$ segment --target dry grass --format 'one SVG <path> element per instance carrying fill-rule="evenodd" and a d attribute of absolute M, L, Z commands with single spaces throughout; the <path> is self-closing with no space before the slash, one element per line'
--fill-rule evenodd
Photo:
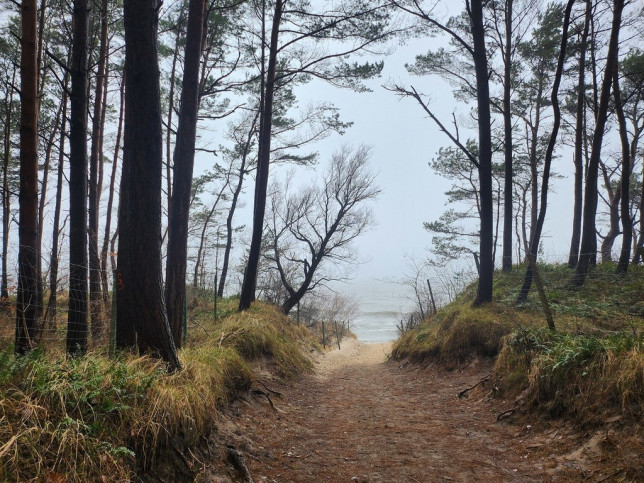
<path fill-rule="evenodd" d="M 495 365 L 495 385 L 503 396 L 509 397 L 521 394 L 521 403 L 527 408 L 548 412 L 552 416 L 567 416 L 582 424 L 598 424 L 605 418 L 605 412 L 617 412 L 629 419 L 637 420 L 644 415 L 644 338 L 640 335 L 621 333 L 604 336 L 581 334 L 558 333 L 554 334 L 540 329 L 514 334 L 508 339 Z"/>
<path fill-rule="evenodd" d="M 258 303 L 249 311 L 214 322 L 208 303 L 197 301 L 191 320 L 189 342 L 179 355 L 184 368 L 180 373 L 168 374 L 157 360 L 128 353 L 121 354 L 117 360 L 108 358 L 103 350 L 77 359 L 68 359 L 58 350 L 39 351 L 22 358 L 15 358 L 8 343 L 0 354 L 0 480 L 31 481 L 131 481 L 139 471 L 152 467 L 157 458 L 178 444 L 183 448 L 195 448 L 215 427 L 218 410 L 237 394 L 248 389 L 255 375 L 252 362 L 259 357 L 274 362 L 280 376 L 284 377 L 311 369 L 310 361 L 303 355 L 300 345 L 309 343 L 305 329 L 299 329 L 273 307 Z M 237 301 L 224 301 L 222 308 L 233 307 Z"/>
<path fill-rule="evenodd" d="M 529 408 L 544 410 L 554 416 L 569 416 L 579 422 L 591 424 L 599 422 L 605 411 L 617 412 L 626 417 L 635 419 L 644 415 L 644 266 L 630 267 L 627 276 L 616 275 L 612 265 L 601 265 L 595 268 L 584 286 L 578 290 L 568 285 L 572 271 L 563 265 L 545 265 L 540 268 L 557 327 L 556 334 L 547 330 L 540 304 L 535 294 L 531 293 L 527 303 L 520 307 L 514 306 L 524 271 L 520 266 L 508 273 L 495 274 L 494 303 L 475 309 L 472 304 L 476 291 L 476 284 L 468 287 L 456 301 L 444 308 L 436 315 L 402 337 L 393 345 L 392 356 L 396 359 L 408 359 L 419 362 L 429 360 L 451 367 L 481 356 L 498 356 L 495 365 L 495 385 L 498 395 L 506 397 L 520 396 L 520 402 Z"/>
<path fill-rule="evenodd" d="M 408 332 L 395 343 L 392 349 L 392 358 L 397 359 L 409 359 L 416 362 L 428 360 L 444 364 L 450 367 L 466 362 L 476 357 L 495 357 L 501 349 L 503 337 L 511 332 L 515 326 L 516 314 L 500 304 L 490 304 L 482 308 L 473 309 L 468 301 L 461 300 L 440 311 L 432 318 L 426 321 L 418 328 Z"/>

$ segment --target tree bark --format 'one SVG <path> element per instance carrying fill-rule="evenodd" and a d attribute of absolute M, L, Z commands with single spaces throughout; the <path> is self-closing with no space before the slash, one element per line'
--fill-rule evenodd
<path fill-rule="evenodd" d="M 61 103 L 63 108 L 61 123 L 59 143 L 56 194 L 52 235 L 51 261 L 50 262 L 49 279 L 50 292 L 45 317 L 49 327 L 52 328 L 56 325 L 57 307 L 58 274 L 59 266 L 59 249 L 60 221 L 64 175 L 65 146 L 67 118 L 67 106 L 68 96 L 67 92 L 68 76 L 66 76 Z"/>
<path fill-rule="evenodd" d="M 615 240 L 620 233 L 620 204 L 622 192 L 621 180 L 615 189 L 612 188 L 610 176 L 606 167 L 600 158 L 599 166 L 603 176 L 606 189 L 608 193 L 609 225 L 609 229 L 607 233 L 604 237 L 600 246 L 601 263 L 608 262 L 612 262 L 612 250 Z"/>
<path fill-rule="evenodd" d="M 108 276 L 107 259 L 109 248 L 111 229 L 112 214 L 114 199 L 114 194 L 119 155 L 123 125 L 124 111 L 124 91 L 125 83 L 123 78 L 120 90 L 120 102 L 118 127 L 112 162 L 112 169 L 110 179 L 110 183 L 106 215 L 105 231 L 101 253 L 101 274 L 104 296 L 107 297 L 108 285 Z M 107 306 L 107 299 L 103 301 Z"/>
<path fill-rule="evenodd" d="M 506 0 L 505 5 L 505 36 L 504 69 L 503 113 L 504 123 L 504 157 L 505 161 L 504 170 L 504 211 L 502 267 L 503 271 L 509 271 L 512 267 L 512 255 L 513 229 L 512 225 L 513 217 L 513 147 L 511 103 L 511 77 L 512 43 L 513 5 L 513 0 Z"/>
<path fill-rule="evenodd" d="M 38 264 L 37 271 L 38 275 L 37 286 L 37 296 L 38 300 L 37 315 L 38 319 L 42 318 L 43 296 L 42 269 L 42 241 L 43 229 L 44 207 L 46 197 L 48 180 L 50 159 L 57 122 L 57 120 L 53 127 L 51 136 L 47 144 L 45 154 L 45 160 L 43 164 L 43 180 L 41 185 L 40 202 L 39 200 L 37 258 Z M 42 0 L 39 10 L 38 27 L 37 64 L 37 68 L 38 80 L 37 78 L 38 90 L 37 110 L 39 117 L 42 101 L 44 94 L 44 88 L 47 81 L 47 74 L 48 70 L 46 64 L 43 68 L 44 36 L 45 25 L 47 20 L 46 11 L 48 4 L 46 0 Z"/>
<path fill-rule="evenodd" d="M 99 164 L 103 163 L 101 150 L 102 142 L 102 126 L 103 98 L 104 86 L 107 81 L 106 77 L 108 54 L 108 41 L 107 0 L 102 0 L 100 10 L 100 37 L 93 110 L 93 116 L 89 165 L 89 289 L 91 330 L 93 338 L 98 338 L 102 330 L 102 303 L 100 261 L 98 246 L 99 209 L 101 188 L 99 184 Z"/>
<path fill-rule="evenodd" d="M 591 154 L 587 169 L 584 206 L 583 213 L 583 227 L 579 260 L 571 282 L 573 285 L 582 286 L 596 254 L 596 220 L 597 198 L 597 178 L 604 131 L 607 118 L 612 80 L 615 71 L 618 54 L 618 44 L 624 0 L 614 0 L 613 15 L 610 38 L 604 75 L 597 114 Z"/>
<path fill-rule="evenodd" d="M 3 178 L 2 203 L 3 209 L 2 230 L 2 262 L 0 288 L 0 307 L 7 307 L 9 299 L 7 262 L 10 228 L 10 214 L 11 198 L 9 188 L 9 170 L 11 155 L 11 123 L 14 101 L 14 90 L 9 86 L 7 96 L 5 99 L 5 121 L 3 136 L 4 147 Z M 14 67 L 12 78 L 12 84 L 15 84 L 15 76 L 16 72 Z"/>
<path fill-rule="evenodd" d="M 538 164 L 539 131 L 541 124 L 541 116 L 543 88 L 543 80 L 539 80 L 539 86 L 536 98 L 535 114 L 534 125 L 530 126 L 531 130 L 530 151 L 529 157 L 530 169 L 530 194 L 531 198 L 530 211 L 530 226 L 528 240 L 528 246 L 534 237 L 534 235 L 537 224 L 539 209 L 539 187 Z"/>
<path fill-rule="evenodd" d="M 635 249 L 635 252 L 632 263 L 636 265 L 640 263 L 642 258 L 642 253 L 644 250 L 644 194 L 643 192 L 640 198 L 639 213 L 639 235 L 638 242 Z M 642 185 L 644 188 L 644 168 L 642 171 Z"/>
<path fill-rule="evenodd" d="M 581 230 L 583 199 L 583 175 L 584 169 L 583 152 L 583 148 L 585 129 L 584 117 L 586 52 L 591 12 L 591 0 L 586 0 L 586 9 L 584 27 L 580 47 L 578 76 L 577 89 L 577 100 L 575 126 L 574 167 L 575 165 L 573 219 L 571 240 L 568 264 L 569 268 L 574 268 L 578 262 Z"/>
<path fill-rule="evenodd" d="M 479 164 L 478 168 L 481 205 L 480 222 L 480 267 L 478 291 L 473 305 L 478 306 L 492 301 L 493 275 L 494 266 L 493 257 L 493 228 L 494 223 L 493 206 L 492 171 L 491 122 L 490 107 L 487 54 L 485 47 L 485 35 L 483 21 L 482 0 L 472 0 L 470 13 L 474 53 L 473 57 L 476 75 L 479 141 Z"/>
<path fill-rule="evenodd" d="M 260 256 L 269 174 L 270 154 L 275 78 L 277 63 L 277 59 L 279 31 L 284 0 L 276 0 L 269 49 L 269 56 L 263 91 L 263 102 L 261 106 L 260 130 L 258 144 L 258 160 L 254 206 L 252 239 L 240 296 L 239 310 L 247 310 L 255 298 L 255 293 Z"/>
<path fill-rule="evenodd" d="M 33 348 L 37 330 L 38 299 L 37 295 L 38 263 L 38 162 L 37 155 L 38 137 L 37 126 L 38 122 L 37 69 L 37 8 L 35 0 L 23 0 L 21 6 L 21 79 L 20 156 L 20 182 L 19 199 L 20 219 L 19 224 L 18 285 L 16 315 L 15 350 L 17 354 L 23 354 Z"/>
<path fill-rule="evenodd" d="M 173 116 L 175 107 L 174 103 L 176 71 L 180 48 L 181 33 L 183 29 L 185 7 L 181 7 L 175 28 L 175 40 L 171 71 L 170 72 L 170 84 L 168 98 L 168 104 L 167 125 L 165 145 L 166 153 L 166 159 L 165 163 L 166 173 L 166 185 L 168 209 L 171 205 L 172 191 L 172 150 L 171 150 L 173 130 L 172 129 Z"/>
<path fill-rule="evenodd" d="M 630 186 L 631 172 L 632 168 L 631 163 L 630 148 L 626 123 L 622 102 L 619 81 L 619 74 L 615 65 L 615 73 L 613 77 L 613 94 L 618 122 L 622 153 L 621 200 L 622 243 L 619 260 L 616 269 L 617 274 L 626 274 L 630 260 L 633 232 L 633 222 L 630 211 Z"/>
<path fill-rule="evenodd" d="M 561 42 L 556 71 L 554 78 L 551 96 L 551 101 L 553 109 L 553 125 L 546 152 L 544 163 L 543 179 L 541 189 L 541 196 L 539 213 L 536 226 L 530 244 L 529 254 L 532 263 L 528 264 L 521 289 L 517 298 L 517 303 L 525 303 L 532 284 L 536 263 L 542 230 L 544 225 L 547 207 L 551 163 L 561 121 L 561 115 L 558 97 L 558 93 L 563 71 L 566 55 L 568 39 L 568 32 L 571 13 L 575 0 L 568 0 L 564 13 Z"/>
<path fill-rule="evenodd" d="M 173 180 L 172 195 L 169 208 L 165 295 L 171 332 L 177 348 L 181 347 L 186 284 L 187 250 L 191 187 L 192 183 L 195 149 L 197 121 L 199 106 L 199 80 L 205 5 L 203 0 L 190 0 L 189 5 L 184 67 L 180 109 L 173 164 Z"/>
<path fill-rule="evenodd" d="M 230 254 L 232 250 L 233 224 L 233 219 L 241 192 L 244 179 L 246 172 L 247 159 L 250 151 L 252 140 L 255 134 L 256 123 L 258 119 L 258 114 L 253 119 L 247 137 L 243 146 L 240 166 L 238 172 L 238 179 L 233 194 L 226 221 L 226 244 L 223 257 L 221 273 L 218 286 L 218 297 L 223 298 L 229 265 Z"/>
<path fill-rule="evenodd" d="M 88 294 L 87 277 L 88 273 L 87 234 L 87 168 L 88 164 L 87 149 L 88 72 L 88 40 L 89 4 L 87 0 L 74 0 L 73 36 L 71 70 L 70 169 L 69 191 L 70 195 L 70 276 L 67 351 L 73 354 L 85 354 L 87 347 L 87 326 Z"/>
<path fill-rule="evenodd" d="M 169 325 L 163 295 L 161 239 L 161 206 L 163 149 L 162 144 L 160 89 L 157 46 L 158 0 L 124 0 L 125 51 L 125 111 L 124 150 L 119 213 L 119 238 L 117 314 L 117 345 L 121 348 L 132 346 L 136 335 L 136 344 L 140 352 L 158 354 L 168 365 L 170 370 L 181 369 Z"/>

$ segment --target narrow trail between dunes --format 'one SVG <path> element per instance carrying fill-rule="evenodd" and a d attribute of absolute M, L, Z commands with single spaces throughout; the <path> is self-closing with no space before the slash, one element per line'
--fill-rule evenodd
<path fill-rule="evenodd" d="M 272 387 L 281 393 L 281 397 L 271 396 L 275 409 L 264 399 L 241 405 L 231 418 L 234 426 L 235 444 L 245 456 L 245 461 L 254 481 L 301 482 L 309 481 L 406 482 L 459 481 L 568 481 L 590 477 L 590 481 L 599 481 L 607 475 L 586 471 L 573 459 L 553 455 L 553 448 L 566 442 L 555 432 L 533 434 L 531 425 L 495 421 L 497 414 L 508 408 L 508 403 L 478 396 L 458 399 L 458 392 L 474 384 L 490 372 L 490 363 L 474 364 L 462 371 L 447 372 L 436 368 L 401 367 L 399 363 L 385 362 L 390 344 L 365 344 L 351 339 L 343 342 L 342 348 L 321 356 L 313 375 Z"/>

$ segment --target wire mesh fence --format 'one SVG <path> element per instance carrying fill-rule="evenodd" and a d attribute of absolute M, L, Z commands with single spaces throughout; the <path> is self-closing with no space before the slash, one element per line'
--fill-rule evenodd
<path fill-rule="evenodd" d="M 24 280 L 22 285 L 35 288 L 35 293 L 27 302 L 33 310 L 28 312 L 18 302 L 18 276 L 6 278 L 6 293 L 0 302 L 0 339 L 4 345 L 11 343 L 16 336 L 16 328 L 25 317 L 34 317 L 34 331 L 24 331 L 30 335 L 29 345 L 64 350 L 69 334 L 74 338 L 87 338 L 90 349 L 99 348 L 108 348 L 115 335 L 115 307 L 116 297 L 114 275 L 108 272 L 108 284 L 99 284 L 98 290 L 91 291 L 88 286 L 85 300 L 70 300 L 70 288 L 69 271 L 58 276 L 53 286 L 46 273 L 40 280 Z M 70 329 L 70 318 L 78 322 L 72 325 L 78 329 Z M 96 274 L 100 278 L 102 274 L 99 269 Z M 69 330 L 75 330 L 71 335 Z"/>
<path fill-rule="evenodd" d="M 85 304 L 70 303 L 70 292 L 69 265 L 67 264 L 53 284 L 48 270 L 42 275 L 41 280 L 29 280 L 31 285 L 40 286 L 37 298 L 34 336 L 33 345 L 64 352 L 68 338 L 87 337 L 89 350 L 113 350 L 116 331 L 116 305 L 118 280 L 112 272 L 87 272 L 87 292 Z M 462 270 L 452 269 L 449 264 L 437 267 L 427 275 L 432 281 L 438 298 L 442 297 L 440 306 L 453 299 L 465 286 L 476 278 L 476 270 Z M 6 346 L 15 340 L 18 314 L 17 297 L 17 276 L 8 276 L 2 288 L 7 291 L 0 300 L 0 344 Z M 550 264 L 564 266 L 568 261 L 568 253 L 554 253 L 550 251 L 538 255 L 537 265 Z M 205 300 L 209 300 L 212 307 L 216 300 L 214 287 L 188 287 L 195 293 L 185 298 L 188 303 L 196 297 Z M 188 306 L 183 308 L 183 322 L 184 341 L 189 329 Z M 524 267 L 515 267 L 517 291 L 522 281 Z M 69 323 L 70 317 L 77 321 L 81 320 L 80 329 L 70 329 Z M 551 273 L 545 272 L 543 276 L 543 282 L 547 287 L 555 283 L 550 280 Z M 600 265 L 601 255 L 598 251 L 592 258 Z M 95 280 L 103 280 L 98 284 L 90 285 L 89 281 L 92 275 Z M 599 273 L 590 277 L 601 276 Z M 568 287 L 557 287 L 562 290 Z M 569 268 L 571 277 L 573 270 Z"/>

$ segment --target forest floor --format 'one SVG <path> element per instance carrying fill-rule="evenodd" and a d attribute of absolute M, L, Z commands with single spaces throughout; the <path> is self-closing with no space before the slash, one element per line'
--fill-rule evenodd
<path fill-rule="evenodd" d="M 383 482 L 475 481 L 620 481 L 626 465 L 639 461 L 643 441 L 636 430 L 617 433 L 608 427 L 584 433 L 561 421 L 542 421 L 535 415 L 529 420 L 522 416 L 497 421 L 497 415 L 512 407 L 512 402 L 487 398 L 488 388 L 470 393 L 470 397 L 459 399 L 458 394 L 490 373 L 490 362 L 476 362 L 465 368 L 448 372 L 433 366 L 422 368 L 386 360 L 389 344 L 366 344 L 347 338 L 340 349 L 319 356 L 314 374 L 291 381 L 270 381 L 266 386 L 280 392 L 279 396 L 268 392 L 274 408 L 265 397 L 241 401 L 226 416 L 220 433 L 242 458 L 247 468 L 246 480 L 276 482 L 332 481 Z M 212 475 L 231 473 L 218 463 L 212 463 L 207 481 L 231 481 Z M 633 445 L 632 451 L 612 451 L 616 445 Z M 611 459 L 618 452 L 622 457 Z"/>

